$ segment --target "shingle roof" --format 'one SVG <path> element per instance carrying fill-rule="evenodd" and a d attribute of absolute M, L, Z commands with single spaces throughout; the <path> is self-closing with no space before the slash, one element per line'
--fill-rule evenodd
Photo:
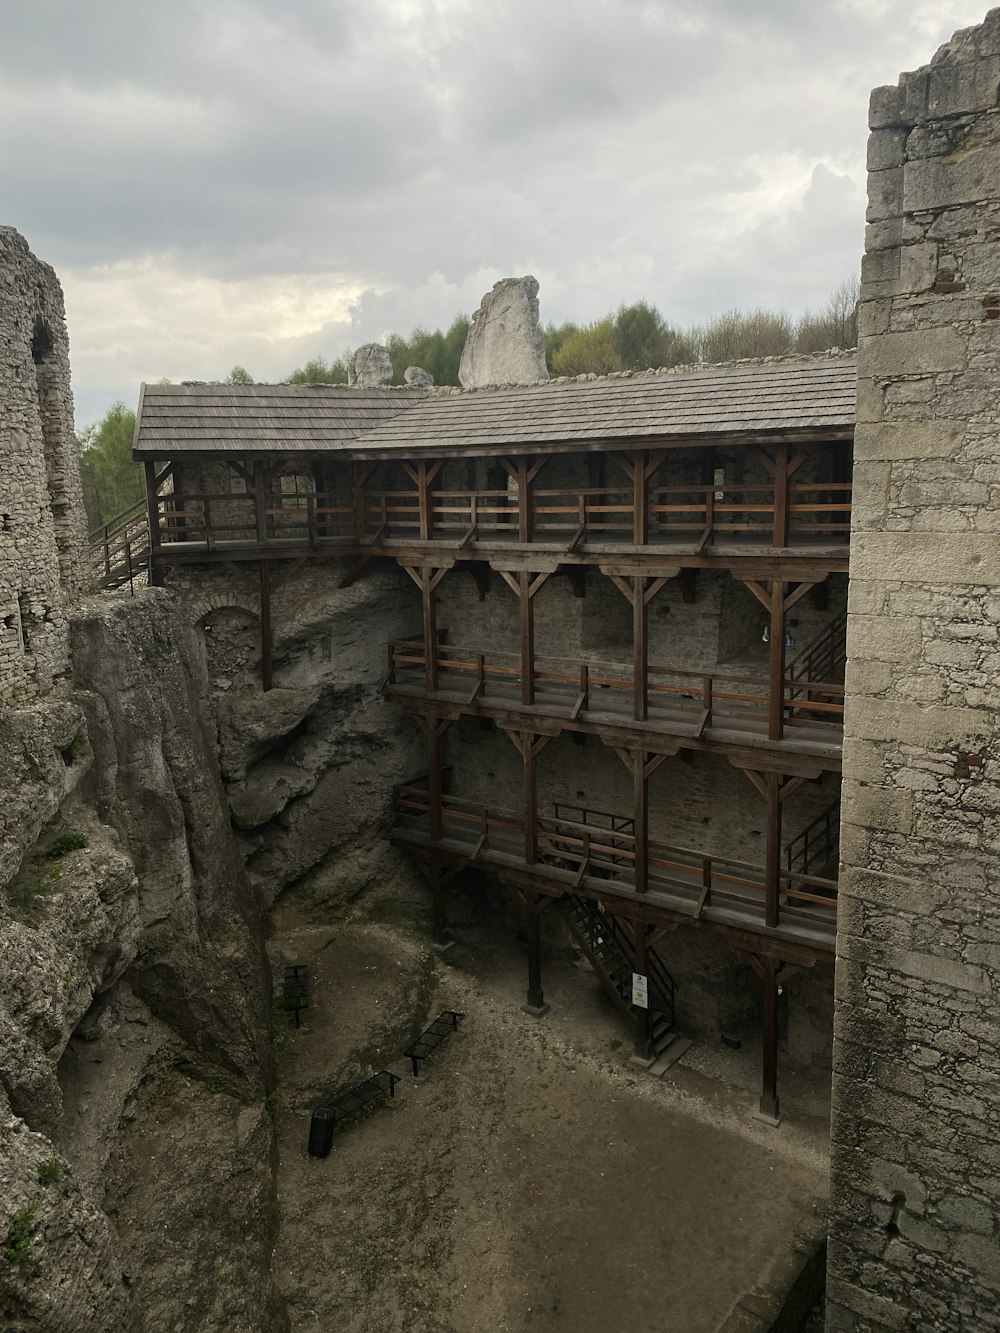
<path fill-rule="evenodd" d="M 374 428 L 357 445 L 363 449 L 427 450 L 435 447 L 488 449 L 495 446 L 662 437 L 694 438 L 703 435 L 735 435 L 825 428 L 850 431 L 855 423 L 856 358 L 845 356 L 690 368 L 676 372 L 492 390 L 446 396 L 431 395 L 404 417 Z"/>
<path fill-rule="evenodd" d="M 453 393 L 400 388 L 348 388 L 337 385 L 144 385 L 135 440 L 136 456 L 166 458 L 189 452 L 349 452 L 353 455 L 484 452 L 497 448 L 643 439 L 751 438 L 760 435 L 814 431 L 849 434 L 855 423 L 856 361 L 853 354 L 688 367 L 675 371 Z"/>
<path fill-rule="evenodd" d="M 136 456 L 167 459 L 181 453 L 319 452 L 345 448 L 367 432 L 405 412 L 426 396 L 426 390 L 403 388 L 364 388 L 329 385 L 143 384 L 134 443 Z"/>

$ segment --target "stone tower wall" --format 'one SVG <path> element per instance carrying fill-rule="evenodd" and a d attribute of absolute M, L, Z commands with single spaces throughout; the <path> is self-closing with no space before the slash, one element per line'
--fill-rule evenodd
<path fill-rule="evenodd" d="M 67 336 L 61 287 L 52 269 L 34 258 L 20 234 L 9 228 L 0 228 L 0 706 L 44 694 L 68 667 L 66 609 L 80 591 L 80 559 L 84 525 L 78 452 L 74 433 Z"/>
<path fill-rule="evenodd" d="M 1000 27 L 1000 9 L 977 28 L 958 33 L 928 66 L 872 94 L 869 157 L 869 230 L 863 270 L 845 730 L 841 910 L 838 945 L 828 1326 L 832 1329 L 1000 1329 L 1000 738 Z"/>

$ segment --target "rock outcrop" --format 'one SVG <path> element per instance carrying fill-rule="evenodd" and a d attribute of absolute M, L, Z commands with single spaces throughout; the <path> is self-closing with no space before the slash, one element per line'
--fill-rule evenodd
<path fill-rule="evenodd" d="M 404 383 L 411 387 L 429 387 L 434 385 L 434 377 L 427 371 L 419 367 L 411 366 L 404 371 Z"/>
<path fill-rule="evenodd" d="M 384 387 L 392 383 L 392 365 L 391 356 L 387 348 L 381 344 L 371 343 L 360 346 L 351 356 L 348 369 L 348 385 L 360 387 Z"/>
<path fill-rule="evenodd" d="M 538 281 L 531 275 L 500 280 L 484 297 L 473 317 L 460 362 L 459 381 L 464 388 L 476 388 L 505 384 L 526 384 L 548 379 L 543 335 L 539 324 Z"/>
<path fill-rule="evenodd" d="M 179 1329 L 281 1329 L 287 1326 L 270 1279 L 270 1254 L 277 1228 L 270 1121 L 264 1110 L 270 1062 L 269 977 L 264 957 L 260 911 L 231 828 L 212 740 L 201 723 L 190 633 L 178 624 L 170 595 L 154 588 L 132 599 L 105 598 L 70 616 L 72 689 L 0 719 L 0 976 L 0 1326 L 12 1333 Z M 198 1253 L 225 1255 L 225 1262 L 195 1263 Z"/>

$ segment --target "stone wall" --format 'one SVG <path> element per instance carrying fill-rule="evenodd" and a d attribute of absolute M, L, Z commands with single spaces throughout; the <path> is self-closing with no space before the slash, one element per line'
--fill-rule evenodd
<path fill-rule="evenodd" d="M 927 66 L 872 94 L 869 158 L 869 229 L 863 273 L 851 583 L 835 1054 L 834 1124 L 828 1318 L 830 1329 L 1000 1329 L 1000 1059 L 997 1040 L 1000 993 L 1000 904 L 997 894 L 999 792 L 1000 449 L 997 386 L 1000 369 L 1000 9 L 980 26 L 958 34 Z"/>
<path fill-rule="evenodd" d="M 32 256 L 23 238 L 11 228 L 0 227 L 0 424 L 0 705 L 44 694 L 68 668 L 66 608 L 79 593 L 81 544 L 85 527 L 76 440 L 74 434 L 67 337 L 61 288 L 52 269 Z"/>

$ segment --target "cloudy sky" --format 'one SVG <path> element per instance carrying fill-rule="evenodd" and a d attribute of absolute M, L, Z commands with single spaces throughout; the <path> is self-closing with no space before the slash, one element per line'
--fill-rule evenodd
<path fill-rule="evenodd" d="M 142 379 L 219 378 L 238 362 L 259 379 L 279 379 L 315 353 L 330 357 L 391 331 L 447 324 L 502 276 L 532 272 L 538 277 L 543 321 L 588 320 L 625 301 L 647 298 L 682 326 L 733 306 L 768 306 L 799 314 L 857 271 L 863 239 L 866 114 L 869 90 L 927 61 L 956 28 L 982 21 L 984 0 L 358 0 L 5 0 L 0 58 L 0 222 L 18 227 L 38 255 L 56 266 L 66 291 L 79 425 L 98 418 L 115 397 L 134 403 Z"/>

